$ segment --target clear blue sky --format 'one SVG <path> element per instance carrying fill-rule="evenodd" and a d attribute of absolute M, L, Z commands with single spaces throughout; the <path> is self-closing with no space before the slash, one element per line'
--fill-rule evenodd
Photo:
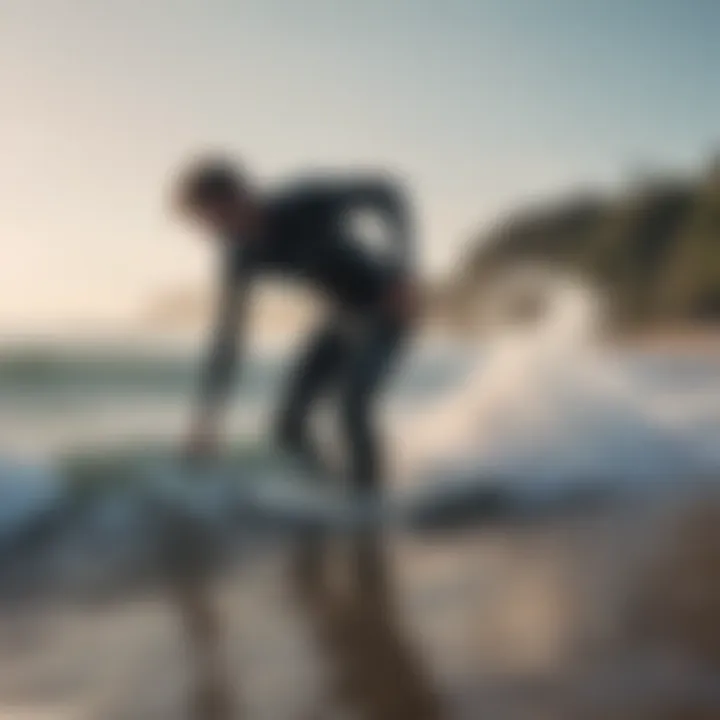
<path fill-rule="evenodd" d="M 415 192 L 421 220 L 424 265 L 430 270 L 448 265 L 470 233 L 517 203 L 584 185 L 619 183 L 638 163 L 690 169 L 719 146 L 720 4 L 717 0 L 166 0 L 0 0 L 0 86 L 3 92 L 0 140 L 0 324 L 60 318 L 121 317 L 163 288 L 202 281 L 207 272 L 207 251 L 169 221 L 163 204 L 168 177 L 180 161 L 199 148 L 228 148 L 268 179 L 303 167 L 384 166 L 406 176 Z"/>

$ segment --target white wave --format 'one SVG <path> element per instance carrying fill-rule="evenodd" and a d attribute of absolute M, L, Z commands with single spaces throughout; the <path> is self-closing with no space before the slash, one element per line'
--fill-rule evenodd
<path fill-rule="evenodd" d="M 502 332 L 492 345 L 489 353 L 466 383 L 403 432 L 414 440 L 414 452 L 404 468 L 409 477 L 424 476 L 429 483 L 446 486 L 451 493 L 477 478 L 503 478 L 536 495 L 585 482 L 664 483 L 709 474 L 720 468 L 720 462 L 698 446 L 698 426 L 686 416 L 661 411 L 651 391 L 639 387 L 627 370 L 601 342 L 602 308 L 592 290 L 567 278 L 550 278 L 545 290 L 549 296 L 544 317 L 534 327 Z M 704 414 L 705 428 L 720 429 L 720 413 L 715 406 L 713 415 Z"/>

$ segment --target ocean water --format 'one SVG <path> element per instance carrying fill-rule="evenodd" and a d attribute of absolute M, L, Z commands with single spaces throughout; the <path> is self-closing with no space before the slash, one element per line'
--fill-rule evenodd
<path fill-rule="evenodd" d="M 159 347 L 147 338 L 129 347 L 112 344 L 70 343 L 61 341 L 25 343 L 8 341 L 0 349 L 0 421 L 3 454 L 8 455 L 61 453 L 85 445 L 132 441 L 133 434 L 170 439 L 173 433 L 185 427 L 191 411 L 198 362 L 193 350 Z M 252 355 L 245 359 L 231 408 L 229 440 L 234 441 L 270 414 L 282 392 L 286 377 L 292 368 L 293 353 L 289 350 Z M 437 349 L 408 357 L 403 369 L 393 380 L 390 392 L 393 405 L 410 406 L 428 400 L 466 374 L 473 359 L 451 349 Z"/>
<path fill-rule="evenodd" d="M 154 342 L 4 344 L 0 363 L 0 717 L 95 718 L 177 717 L 218 718 L 477 718 L 658 718 L 671 706 L 687 719 L 700 703 L 714 718 L 720 706 L 716 688 L 717 591 L 712 583 L 720 539 L 717 527 L 720 455 L 720 357 L 671 347 L 664 351 L 612 346 L 602 341 L 595 305 L 585 293 L 566 287 L 551 313 L 538 326 L 508 329 L 478 343 L 415 346 L 390 387 L 380 411 L 394 468 L 386 508 L 363 516 L 373 527 L 386 520 L 385 539 L 368 555 L 352 533 L 359 514 L 342 492 L 315 487 L 269 443 L 266 432 L 291 356 L 279 352 L 250 358 L 230 416 L 228 456 L 214 468 L 190 473 L 177 460 L 177 447 L 189 415 L 195 367 L 191 350 Z M 297 534 L 309 524 L 331 530 L 332 554 L 310 584 L 296 566 Z M 334 444 L 332 414 L 320 428 L 330 450 Z M 221 553 L 233 561 L 207 576 Z M 168 569 L 181 555 L 183 563 L 179 580 Z M 587 496 L 602 503 L 574 503 Z"/>
<path fill-rule="evenodd" d="M 647 492 L 714 480 L 720 467 L 720 359 L 715 352 L 693 353 L 678 347 L 652 351 L 602 342 L 600 308 L 587 289 L 570 285 L 557 287 L 544 317 L 531 326 L 505 328 L 482 341 L 420 342 L 408 349 L 377 410 L 384 433 L 390 476 L 389 497 L 413 505 L 448 509 L 486 502 L 488 489 L 499 490 L 518 502 L 551 504 L 583 488 L 611 492 Z M 125 485 L 139 488 L 156 478 L 183 475 L 178 453 L 191 416 L 197 361 L 193 349 L 146 338 L 132 342 L 5 342 L 0 350 L 0 536 L 12 534 L 54 497 L 85 488 Z M 293 360 L 292 350 L 257 353 L 247 358 L 227 419 L 224 459 L 213 472 L 231 483 L 248 480 L 244 485 L 271 486 L 278 477 L 284 480 L 278 493 L 288 492 L 302 472 L 274 448 L 269 430 Z M 327 452 L 336 452 L 340 442 L 330 406 L 320 409 L 317 432 Z"/>

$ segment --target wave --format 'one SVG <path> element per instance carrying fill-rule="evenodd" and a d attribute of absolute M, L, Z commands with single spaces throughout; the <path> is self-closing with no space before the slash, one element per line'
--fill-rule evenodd
<path fill-rule="evenodd" d="M 618 507 L 639 494 L 633 483 L 585 480 L 551 484 L 538 484 L 491 475 L 449 476 L 399 491 L 380 502 L 363 502 L 339 490 L 320 486 L 291 463 L 255 449 L 252 456 L 201 468 L 189 467 L 161 452 L 84 461 L 62 471 L 52 467 L 5 466 L 0 473 L 0 494 L 4 506 L 0 543 L 0 595 L 32 594 L 51 597 L 59 593 L 116 596 L 163 581 L 175 573 L 208 573 L 283 541 L 300 539 L 310 533 L 351 533 L 384 528 L 422 533 L 542 521 Z M 677 485 L 655 484 L 651 490 L 656 498 L 660 489 L 677 489 Z"/>
<path fill-rule="evenodd" d="M 0 543 L 7 588 L 39 584 L 61 587 L 125 587 L 160 576 L 169 554 L 177 559 L 180 548 L 190 549 L 186 556 L 203 558 L 194 566 L 208 568 L 227 558 L 236 559 L 263 541 L 316 530 L 347 531 L 387 525 L 411 531 L 458 527 L 473 523 L 524 521 L 627 501 L 629 497 L 689 489 L 719 476 L 720 464 L 715 442 L 718 420 L 717 404 L 689 405 L 649 393 L 595 341 L 600 320 L 595 296 L 574 282 L 554 282 L 547 316 L 534 329 L 503 333 L 457 390 L 396 428 L 398 445 L 406 455 L 398 475 L 404 479 L 384 503 L 361 503 L 338 488 L 321 487 L 271 447 L 260 443 L 239 448 L 227 459 L 213 466 L 189 468 L 173 456 L 172 447 L 152 444 L 85 453 L 45 466 L 10 465 L 0 468 Z"/>
<path fill-rule="evenodd" d="M 192 354 L 172 354 L 149 350 L 93 347 L 83 348 L 42 346 L 24 347 L 20 346 L 0 352 L 0 395 L 5 399 L 50 401 L 57 396 L 80 399 L 89 395 L 157 397 L 179 399 L 190 393 L 196 378 L 198 359 Z M 426 396 L 438 392 L 456 375 L 465 371 L 468 359 L 424 347 L 409 362 L 396 388 L 405 397 Z M 266 397 L 278 383 L 290 359 L 288 354 L 263 353 L 249 356 L 243 366 L 244 381 L 239 389 L 244 397 L 256 399 Z"/>
<path fill-rule="evenodd" d="M 552 301 L 546 319 L 531 330 L 502 332 L 485 363 L 467 381 L 407 430 L 420 450 L 410 471 L 414 476 L 432 464 L 431 475 L 491 475 L 527 479 L 529 488 L 555 483 L 610 480 L 615 481 L 662 481 L 684 475 L 703 476 L 720 471 L 720 463 L 710 442 L 702 437 L 710 427 L 720 430 L 720 412 L 687 395 L 663 397 L 654 386 L 644 387 L 634 370 L 601 344 L 602 308 L 594 294 L 578 282 L 552 280 Z M 702 393 L 707 398 L 708 382 L 700 376 Z M 684 416 L 677 411 L 684 406 Z"/>

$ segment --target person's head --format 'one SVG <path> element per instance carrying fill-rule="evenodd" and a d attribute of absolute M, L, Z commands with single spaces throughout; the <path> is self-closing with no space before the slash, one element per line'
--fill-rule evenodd
<path fill-rule="evenodd" d="M 220 158 L 204 158 L 191 164 L 181 173 L 175 188 L 175 206 L 180 212 L 214 234 L 224 236 L 244 233 L 254 221 L 255 211 L 255 202 L 253 189 L 243 171 L 230 161 Z"/>

